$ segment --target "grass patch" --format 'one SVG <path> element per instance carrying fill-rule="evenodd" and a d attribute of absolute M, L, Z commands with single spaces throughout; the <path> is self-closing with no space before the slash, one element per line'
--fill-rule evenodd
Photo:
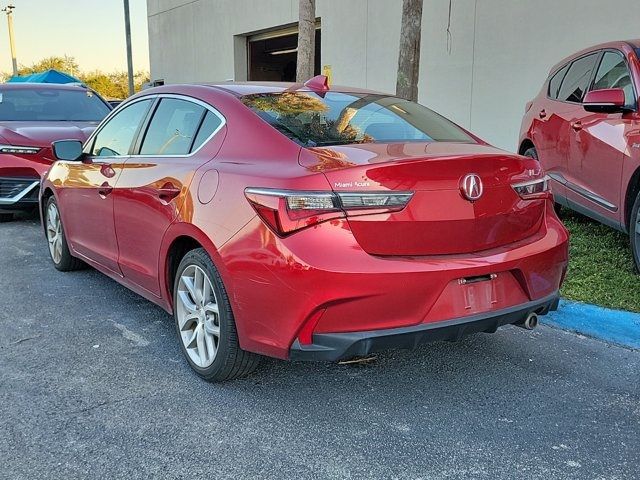
<path fill-rule="evenodd" d="M 561 293 L 565 298 L 616 309 L 640 312 L 640 276 L 635 273 L 628 235 L 622 233 L 579 214 L 564 208 L 560 216 L 571 234 L 569 270 Z"/>

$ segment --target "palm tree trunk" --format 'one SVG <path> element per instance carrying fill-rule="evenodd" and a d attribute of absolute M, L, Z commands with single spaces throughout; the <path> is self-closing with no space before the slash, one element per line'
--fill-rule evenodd
<path fill-rule="evenodd" d="M 299 0 L 299 28 L 298 37 L 297 64 L 296 81 L 300 83 L 304 82 L 314 76 L 315 56 L 315 0 Z"/>
<path fill-rule="evenodd" d="M 396 96 L 417 102 L 418 96 L 419 64 L 420 57 L 421 27 L 423 0 L 403 0 L 401 32 L 399 49 Z"/>

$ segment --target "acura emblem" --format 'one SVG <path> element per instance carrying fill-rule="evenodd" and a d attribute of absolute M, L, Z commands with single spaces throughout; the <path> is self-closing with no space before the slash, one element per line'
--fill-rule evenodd
<path fill-rule="evenodd" d="M 482 196 L 483 192 L 483 186 L 481 178 L 476 174 L 472 173 L 466 175 L 461 181 L 460 185 L 460 189 L 462 193 L 465 198 L 472 202 L 478 200 Z"/>

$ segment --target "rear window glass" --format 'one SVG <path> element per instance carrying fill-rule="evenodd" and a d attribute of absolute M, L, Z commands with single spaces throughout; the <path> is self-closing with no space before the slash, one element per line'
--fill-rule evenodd
<path fill-rule="evenodd" d="M 294 141 L 306 147 L 361 143 L 418 142 L 448 141 L 453 142 L 474 142 L 473 138 L 450 121 L 430 110 L 416 103 L 390 96 L 378 94 L 360 94 L 333 92 L 319 94 L 312 92 L 284 92 L 249 95 L 242 97 L 243 103 L 269 124 Z"/>
<path fill-rule="evenodd" d="M 49 89 L 0 89 L 0 121 L 87 121 L 96 122 L 100 121 L 109 113 L 110 109 L 93 91 L 79 87 L 73 90 L 53 88 Z"/>
<path fill-rule="evenodd" d="M 569 65 L 566 65 L 558 71 L 551 79 L 549 82 L 549 87 L 548 94 L 549 98 L 553 99 L 557 99 L 558 97 L 559 90 L 566 73 L 568 69 Z"/>

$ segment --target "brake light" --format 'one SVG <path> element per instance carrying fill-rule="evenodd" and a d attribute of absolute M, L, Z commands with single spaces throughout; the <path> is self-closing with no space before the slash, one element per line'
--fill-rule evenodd
<path fill-rule="evenodd" d="M 389 212 L 402 210 L 412 197 L 413 192 L 347 192 L 282 190 L 262 188 L 246 188 L 245 195 L 263 221 L 280 236 L 285 236 L 301 229 L 326 221 L 349 216 Z"/>
<path fill-rule="evenodd" d="M 544 198 L 548 198 L 550 193 L 549 184 L 549 177 L 547 176 L 515 184 L 512 186 L 518 195 L 523 199 L 528 200 Z"/>

